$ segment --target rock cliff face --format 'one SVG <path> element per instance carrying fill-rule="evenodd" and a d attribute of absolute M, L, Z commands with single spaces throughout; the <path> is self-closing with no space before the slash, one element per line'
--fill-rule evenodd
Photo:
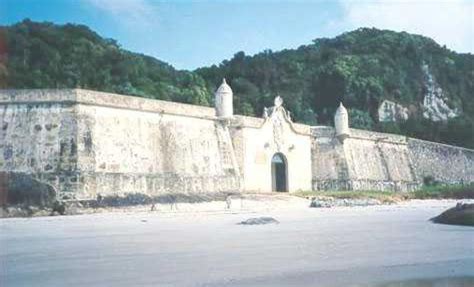
<path fill-rule="evenodd" d="M 379 121 L 382 122 L 393 122 L 403 120 L 407 120 L 409 117 L 409 109 L 400 104 L 388 100 L 384 100 L 380 105 L 378 109 L 378 113 Z"/>
<path fill-rule="evenodd" d="M 423 80 L 423 85 L 424 91 L 422 103 L 419 104 L 423 117 L 432 121 L 445 121 L 460 115 L 460 112 L 455 108 L 451 108 L 447 103 L 447 98 L 443 90 L 436 81 L 427 64 L 422 64 Z M 396 102 L 388 100 L 385 100 L 380 103 L 378 110 L 378 120 L 381 122 L 394 122 L 406 120 L 409 118 L 410 114 L 408 108 Z"/>
<path fill-rule="evenodd" d="M 432 74 L 428 65 L 424 64 L 422 67 L 423 72 L 425 89 L 426 91 L 424 95 L 423 102 L 423 117 L 429 119 L 433 121 L 445 121 L 451 118 L 458 116 L 459 112 L 455 108 L 450 108 L 446 102 L 446 98 L 442 89 L 439 85 L 435 80 Z"/>

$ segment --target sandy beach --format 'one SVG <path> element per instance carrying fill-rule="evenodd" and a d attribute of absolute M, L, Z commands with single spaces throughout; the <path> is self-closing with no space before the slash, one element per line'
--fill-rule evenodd
<path fill-rule="evenodd" d="M 196 204 L 178 204 L 178 211 L 164 205 L 151 212 L 144 208 L 71 216 L 0 219 L 0 286 L 255 286 L 474 286 L 474 228 L 434 224 L 427 220 L 457 203 L 453 200 L 414 200 L 392 205 L 361 207 L 309 208 L 309 200 L 293 197 L 283 197 L 268 201 L 257 197 L 241 201 L 233 200 L 231 210 L 226 210 L 224 201 Z M 279 224 L 245 226 L 237 224 L 247 218 L 267 216 L 277 219 Z M 399 285 L 401 280 L 407 285 Z"/>

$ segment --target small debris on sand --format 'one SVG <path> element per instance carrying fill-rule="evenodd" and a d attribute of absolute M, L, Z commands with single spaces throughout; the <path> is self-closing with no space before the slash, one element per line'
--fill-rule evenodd
<path fill-rule="evenodd" d="M 277 224 L 280 222 L 275 219 L 271 217 L 260 217 L 256 218 L 250 218 L 246 220 L 239 223 L 237 224 L 244 225 L 256 225 L 273 224 Z"/>

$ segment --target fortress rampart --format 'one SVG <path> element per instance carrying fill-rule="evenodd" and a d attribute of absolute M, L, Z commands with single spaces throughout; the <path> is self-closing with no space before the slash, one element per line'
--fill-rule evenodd
<path fill-rule="evenodd" d="M 405 137 L 398 135 L 351 129 L 351 135 L 343 144 L 336 139 L 334 129 L 330 127 L 313 127 L 312 134 L 314 142 L 312 155 L 313 171 L 313 189 L 318 190 L 375 190 L 410 191 L 419 188 L 425 179 L 430 178 L 441 183 L 452 184 L 474 183 L 474 150 L 457 147 Z"/>
<path fill-rule="evenodd" d="M 218 116 L 213 108 L 77 89 L 59 90 L 0 90 L 0 193 L 12 192 L 12 178 L 31 178 L 54 188 L 59 200 L 95 199 L 99 195 L 120 195 L 131 193 L 154 195 L 170 193 L 198 193 L 254 191 L 258 192 L 311 190 L 382 190 L 405 191 L 419 187 L 427 176 L 444 183 L 474 183 L 474 151 L 467 149 L 408 138 L 403 136 L 351 129 L 346 125 L 339 125 L 339 131 L 331 127 L 318 126 L 314 127 L 293 123 L 289 113 L 283 108 L 281 100 L 275 99 L 275 106 L 265 110 L 263 118 L 233 115 L 228 99 L 233 93 L 225 87 L 225 116 Z"/>
<path fill-rule="evenodd" d="M 25 91 L 0 91 L 0 170 L 4 172 L 28 174 L 55 187 L 64 199 L 83 199 L 94 198 L 98 195 L 133 193 L 151 194 L 177 192 L 211 192 L 240 190 L 240 177 L 227 127 L 221 122 L 217 121 L 212 108 L 203 107 L 81 90 L 25 90 Z"/>

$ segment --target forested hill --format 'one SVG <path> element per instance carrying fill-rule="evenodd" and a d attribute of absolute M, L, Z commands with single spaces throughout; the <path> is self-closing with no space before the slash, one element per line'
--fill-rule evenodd
<path fill-rule="evenodd" d="M 168 64 L 149 56 L 133 53 L 122 49 L 115 40 L 103 38 L 86 26 L 69 24 L 63 25 L 57 25 L 45 22 L 41 23 L 24 20 L 23 22 L 7 27 L 1 27 L 0 42 L 5 39 L 5 44 L 0 46 L 0 82 L 1 88 L 81 88 L 154 98 L 167 100 L 205 105 L 210 105 L 211 92 L 207 90 L 204 80 L 197 73 L 186 71 L 178 71 Z"/>
<path fill-rule="evenodd" d="M 474 54 L 458 54 L 440 46 L 431 39 L 422 36 L 385 30 L 362 28 L 331 39 L 316 39 L 313 44 L 301 46 L 297 49 L 276 52 L 266 51 L 250 57 L 239 51 L 232 59 L 218 65 L 196 70 L 212 86 L 223 75 L 230 79 L 235 96 L 235 105 L 240 113 L 260 115 L 263 107 L 271 105 L 272 99 L 277 93 L 281 95 L 296 120 L 311 124 L 332 124 L 333 113 L 341 100 L 348 107 L 352 127 L 403 134 L 420 138 L 474 148 Z M 385 112 L 385 118 L 379 116 L 379 108 L 385 99 L 398 106 Z"/>
<path fill-rule="evenodd" d="M 1 28 L 0 41 L 0 84 L 2 88 L 71 88 L 76 87 L 205 105 L 211 105 L 213 101 L 213 91 L 225 76 L 234 91 L 235 113 L 260 116 L 264 106 L 271 106 L 275 95 L 282 96 L 295 121 L 311 124 L 332 125 L 332 116 L 339 101 L 343 101 L 349 111 L 353 127 L 404 134 L 420 138 L 474 148 L 474 56 L 470 54 L 459 54 L 440 46 L 431 39 L 413 34 L 362 28 L 331 39 L 317 39 L 312 44 L 302 46 L 297 49 L 274 52 L 268 50 L 250 57 L 239 51 L 232 59 L 223 61 L 220 65 L 203 68 L 193 71 L 178 71 L 168 64 L 151 57 L 130 52 L 120 48 L 116 41 L 103 38 L 83 25 L 39 23 L 26 20 L 17 24 Z"/>

